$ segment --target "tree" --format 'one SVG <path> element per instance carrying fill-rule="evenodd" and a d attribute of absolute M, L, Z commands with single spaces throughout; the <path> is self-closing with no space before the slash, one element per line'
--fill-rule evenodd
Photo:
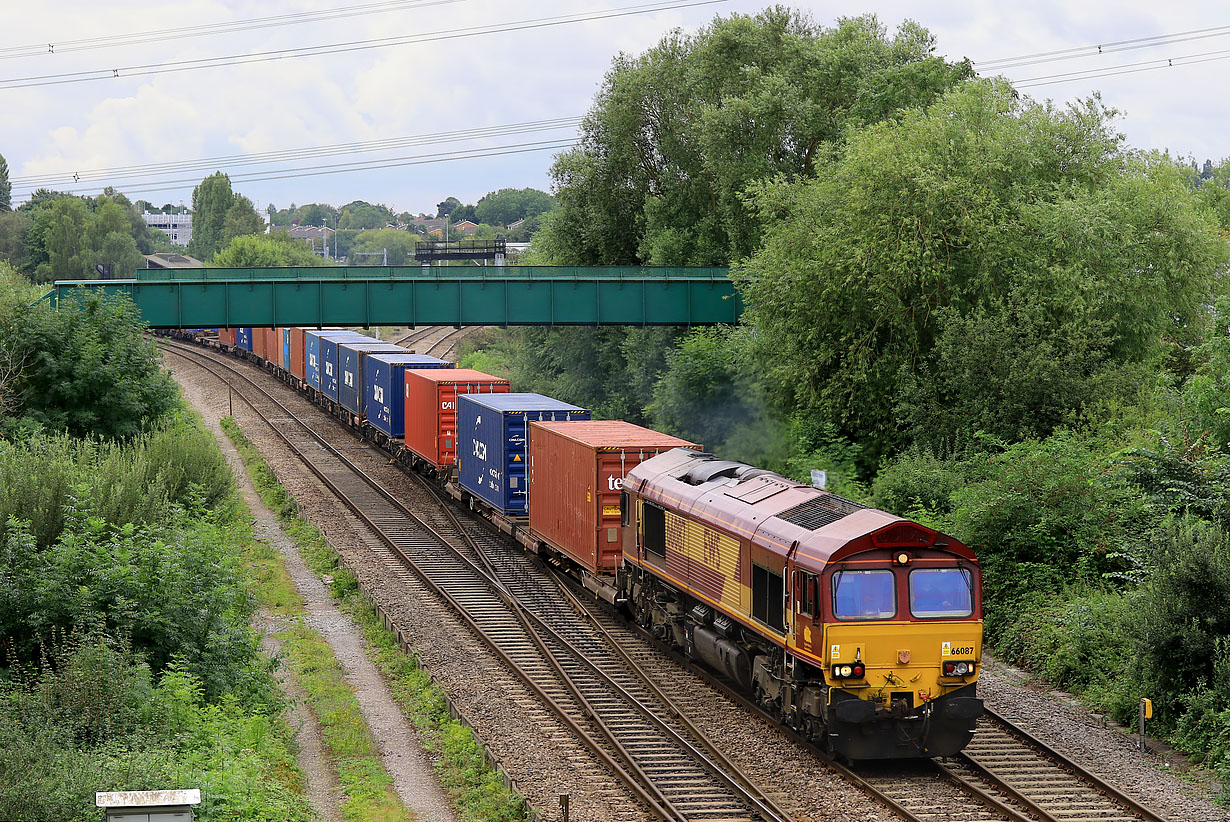
<path fill-rule="evenodd" d="M 339 210 L 325 204 L 314 203 L 301 206 L 294 210 L 291 222 L 298 225 L 327 227 L 336 228 L 338 224 L 340 214 Z"/>
<path fill-rule="evenodd" d="M 753 252 L 763 227 L 758 214 L 742 196 L 750 184 L 777 176 L 812 177 L 849 130 L 884 119 L 912 106 L 925 105 L 973 72 L 967 63 L 952 65 L 934 56 L 932 35 L 914 23 L 903 24 L 892 39 L 874 17 L 844 18 L 833 28 L 820 27 L 802 13 L 775 6 L 754 16 L 719 18 L 696 34 L 672 33 L 643 55 L 617 57 L 583 123 L 577 147 L 560 155 L 552 169 L 560 215 L 544 231 L 566 231 L 572 242 L 555 242 L 562 255 L 557 264 L 723 264 Z"/>
<path fill-rule="evenodd" d="M 78 436 L 130 437 L 174 408 L 177 392 L 171 377 L 162 367 L 156 345 L 144 335 L 145 328 L 133 303 L 125 297 L 101 297 L 94 294 L 78 302 L 65 298 L 55 308 L 43 304 L 0 325 L 0 349 L 25 364 L 17 388 L 22 414 L 37 423 Z"/>
<path fill-rule="evenodd" d="M 9 178 L 9 172 L 6 159 L 0 154 L 0 212 L 4 212 L 11 211 L 11 184 Z"/>
<path fill-rule="evenodd" d="M 475 214 L 478 222 L 498 226 L 505 226 L 518 220 L 539 215 L 551 210 L 554 205 L 553 199 L 547 193 L 532 188 L 516 189 L 506 188 L 486 195 L 479 200 L 475 207 Z"/>
<path fill-rule="evenodd" d="M 362 201 L 354 201 L 341 208 L 337 224 L 340 229 L 361 230 L 382 228 L 396 219 L 396 215 L 386 206 L 379 204 L 372 204 Z"/>
<path fill-rule="evenodd" d="M 89 229 L 90 244 L 95 253 L 93 263 L 110 266 L 115 277 L 120 278 L 130 277 L 141 265 L 143 258 L 132 233 L 132 227 L 128 218 L 131 208 L 126 208 L 116 202 L 105 202 L 91 218 Z"/>
<path fill-rule="evenodd" d="M 221 237 L 221 241 L 224 246 L 237 237 L 263 233 L 265 229 L 265 222 L 256 211 L 251 201 L 243 195 L 235 194 L 231 205 L 225 215 Z"/>
<path fill-rule="evenodd" d="M 765 354 L 762 361 L 786 406 L 796 404 L 837 425 L 846 437 L 865 444 L 870 461 L 911 441 L 948 448 L 979 429 L 1008 440 L 1046 434 L 1093 404 L 1138 390 L 1141 366 L 1159 354 L 1164 336 L 1201 320 L 1215 274 L 1226 262 L 1225 250 L 1170 158 L 1128 154 L 1113 127 L 1115 114 L 1094 98 L 1061 110 L 1023 98 L 1003 82 L 964 83 L 926 110 L 916 109 L 858 133 L 825 174 L 815 180 L 766 182 L 752 196 L 767 227 L 763 248 L 735 270 Z"/>
<path fill-rule="evenodd" d="M 457 207 L 461 206 L 461 202 L 456 198 L 450 196 L 443 201 L 437 204 L 437 218 L 443 218 L 450 215 Z"/>
<path fill-rule="evenodd" d="M 192 197 L 192 236 L 188 248 L 188 254 L 206 261 L 225 244 L 223 239 L 227 213 L 234 204 L 234 198 L 229 177 L 221 172 L 216 172 L 203 180 L 194 190 Z"/>
<path fill-rule="evenodd" d="M 381 263 L 383 259 L 383 252 L 387 250 L 388 266 L 399 266 L 413 264 L 414 252 L 420 235 L 405 231 L 389 228 L 383 228 L 378 230 L 364 231 L 358 234 L 353 243 L 350 253 L 363 252 L 382 256 L 365 256 L 355 261 L 354 264 L 363 265 L 373 265 Z"/>
<path fill-rule="evenodd" d="M 47 216 L 43 239 L 48 258 L 42 278 L 48 280 L 71 279 L 85 279 L 91 277 L 93 270 L 93 261 L 87 233 L 87 226 L 90 216 L 84 202 L 77 198 L 64 198 L 55 201 L 47 212 Z"/>
<path fill-rule="evenodd" d="M 212 264 L 219 267 L 247 268 L 251 267 L 326 266 L 331 263 L 314 253 L 305 242 L 293 238 L 281 231 L 274 231 L 268 234 L 247 235 L 235 238 L 213 257 Z"/>

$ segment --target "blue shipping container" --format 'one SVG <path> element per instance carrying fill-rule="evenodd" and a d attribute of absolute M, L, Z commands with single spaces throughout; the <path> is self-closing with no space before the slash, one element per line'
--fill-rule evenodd
<path fill-rule="evenodd" d="M 427 355 L 406 353 L 400 354 L 375 353 L 364 356 L 364 394 L 366 419 L 371 425 L 391 437 L 401 438 L 404 434 L 405 416 L 405 372 L 407 368 L 452 368 L 453 364 Z"/>
<path fill-rule="evenodd" d="M 236 346 L 250 352 L 253 351 L 253 336 L 251 327 L 240 327 L 236 329 Z"/>
<path fill-rule="evenodd" d="M 526 515 L 527 421 L 574 421 L 591 419 L 590 411 L 537 393 L 510 393 L 506 394 L 459 394 L 457 398 L 458 478 L 463 488 L 505 514 L 521 516 Z"/>
<path fill-rule="evenodd" d="M 305 331 L 305 378 L 307 383 L 318 390 L 322 390 L 323 376 L 322 362 L 321 339 L 326 336 L 343 338 L 361 336 L 354 332 L 333 330 L 326 331 L 318 330 Z"/>
<path fill-rule="evenodd" d="M 339 342 L 380 344 L 378 341 L 364 335 L 353 332 L 344 332 L 340 334 L 322 335 L 320 339 L 321 380 L 321 392 L 327 397 L 335 401 L 339 401 L 339 390 L 341 379 Z"/>
<path fill-rule="evenodd" d="M 291 327 L 283 327 L 281 331 L 282 346 L 281 365 L 282 369 L 287 373 L 291 372 Z"/>
<path fill-rule="evenodd" d="M 367 354 L 378 353 L 390 354 L 408 353 L 407 349 L 397 345 L 379 342 L 369 343 L 356 343 L 342 340 L 339 344 L 339 366 L 340 372 L 339 401 L 343 407 L 356 414 L 363 414 L 363 404 L 364 368 Z"/>

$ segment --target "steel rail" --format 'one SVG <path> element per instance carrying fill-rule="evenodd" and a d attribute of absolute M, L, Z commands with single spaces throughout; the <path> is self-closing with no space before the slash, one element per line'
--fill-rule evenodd
<path fill-rule="evenodd" d="M 1086 769 L 1078 765 L 1048 745 L 988 708 L 986 712 L 989 721 L 998 722 L 1006 729 L 1005 733 L 1023 738 L 1022 748 L 1035 747 L 1034 754 L 1049 758 L 1071 772 L 1070 776 L 1076 781 L 1084 781 L 1146 822 L 1167 822 L 1164 818 Z M 599 623 L 592 612 L 581 603 L 558 577 L 551 575 L 561 591 L 566 591 L 574 607 L 579 610 L 615 653 L 622 658 L 627 666 L 674 717 L 684 724 L 695 737 L 721 761 L 728 762 L 704 735 L 689 722 L 684 714 L 665 693 L 661 691 Z M 1043 803 L 1036 801 L 1007 782 L 1012 774 L 1002 774 L 968 754 L 962 754 L 958 758 L 999 791 L 1015 800 L 1044 819 L 1062 822 L 1062 818 L 1049 813 Z M 1008 805 L 951 767 L 935 761 L 939 774 L 979 802 L 1015 820 L 1027 820 L 1031 818 Z M 786 732 L 822 755 L 833 769 L 875 795 L 883 802 L 910 819 L 918 818 L 894 799 L 874 786 L 852 769 L 826 755 L 791 729 L 778 725 Z M 498 581 L 498 575 L 487 556 L 443 498 L 440 491 L 415 474 L 410 475 L 436 499 L 458 533 L 487 567 L 492 578 Z M 776 723 L 776 719 L 711 673 L 668 649 L 667 653 L 690 669 L 706 678 L 736 700 Z M 564 640 L 571 653 L 594 670 L 599 670 L 583 654 Z M 457 329 L 441 338 L 432 348 L 457 334 L 463 329 Z M 631 701 L 641 712 L 649 710 L 629 695 Z M 648 638 L 656 645 L 657 641 L 637 626 L 632 628 Z M 766 809 L 778 812 L 776 806 L 769 802 Z M 758 790 L 751 780 L 747 780 L 747 787 Z M 524 610 L 526 605 L 518 602 L 515 609 Z M 545 627 L 549 627 L 531 613 L 531 617 Z M 651 720 L 660 725 L 663 721 L 655 716 Z M 446 538 L 437 533 L 438 538 L 446 542 Z M 730 765 L 731 770 L 738 773 L 738 769 Z"/>
<path fill-rule="evenodd" d="M 707 767 L 733 790 L 744 793 L 747 800 L 767 819 L 788 820 L 791 815 L 770 798 L 694 724 L 610 636 L 603 626 L 596 622 L 569 588 L 555 574 L 545 573 L 554 586 L 553 590 L 566 598 L 575 613 L 585 618 L 609 649 L 613 651 L 647 688 L 707 751 L 702 751 L 680 734 L 633 694 L 620 685 L 579 649 L 564 637 L 558 638 L 575 657 L 604 679 L 645 716 Z M 411 475 L 425 491 L 434 497 L 461 537 L 482 560 L 492 574 L 498 576 L 498 571 L 488 554 L 478 543 L 439 489 L 417 475 Z M 532 620 L 552 633 L 557 633 L 545 620 L 532 612 L 518 599 L 518 604 Z M 478 527 L 478 522 L 471 522 L 470 527 Z"/>
<path fill-rule="evenodd" d="M 433 578 L 371 519 L 354 500 L 305 455 L 241 390 L 239 395 L 250 407 L 324 485 L 373 531 L 376 536 L 454 609 L 479 637 L 577 736 L 634 794 L 662 819 L 686 819 L 662 806 L 652 790 L 648 790 L 628 772 L 571 717 L 570 712 L 544 690 L 529 672 L 520 666 L 478 622 L 468 609 L 451 594 L 439 586 Z M 228 364 L 190 349 L 185 350 L 199 358 L 223 366 L 250 384 L 317 440 L 323 447 L 346 464 L 350 462 L 310 427 L 248 377 Z M 213 369 L 201 364 L 180 350 L 178 345 L 164 343 L 164 349 L 207 370 L 228 385 L 234 384 Z M 400 504 L 361 469 L 350 464 L 355 473 L 395 504 Z M 407 512 L 414 521 L 431 530 L 414 515 Z M 496 580 L 494 586 L 498 592 L 500 585 Z"/>
<path fill-rule="evenodd" d="M 658 799 L 656 810 L 667 809 L 674 818 L 687 819 L 686 814 L 675 806 L 657 787 L 656 783 L 639 765 L 633 756 L 599 717 L 598 712 L 559 663 L 556 653 L 550 650 L 539 633 L 544 632 L 569 651 L 571 655 L 595 673 L 603 682 L 661 730 L 705 769 L 722 781 L 744 802 L 751 806 L 766 820 L 789 820 L 788 814 L 761 801 L 762 792 L 748 787 L 749 780 L 741 774 L 742 779 L 733 777 L 689 743 L 597 666 L 552 627 L 519 602 L 495 575 L 477 566 L 467 557 L 458 553 L 457 557 L 466 564 L 471 572 L 481 577 L 514 612 L 527 633 L 586 714 L 592 718 L 609 742 Z M 350 470 L 406 516 L 416 522 L 450 551 L 458 551 L 446 538 L 403 504 L 264 389 L 229 364 L 186 348 L 194 355 L 224 367 L 253 386 L 289 418 L 296 422 Z M 394 541 L 385 537 L 380 526 L 365 515 L 360 506 L 323 474 L 283 433 L 270 423 L 271 427 L 306 464 L 395 551 L 436 589 L 434 580 L 401 551 Z M 465 535 L 465 530 L 434 488 L 425 486 L 441 503 L 442 509 L 454 523 L 459 533 Z M 244 397 L 253 410 L 269 422 L 267 417 Z M 465 608 L 441 591 L 464 614 Z M 527 618 L 539 625 L 537 630 L 527 622 Z M 485 554 L 470 540 L 479 555 Z M 481 632 L 481 627 L 468 620 Z"/>
<path fill-rule="evenodd" d="M 1126 810 L 1144 822 L 1168 822 L 1165 818 L 1062 754 L 1053 748 L 988 707 L 984 713 L 984 722 L 1000 725 L 999 731 L 1004 737 L 1015 738 L 1017 756 L 1022 751 L 1052 765 L 1059 765 L 1055 770 L 1072 783 L 1067 789 L 1053 785 L 1054 774 L 1049 778 L 1053 781 L 1038 792 L 1035 786 L 1021 783 L 1012 771 L 1004 772 L 978 755 L 977 747 L 963 751 L 957 758 L 1001 791 L 1013 797 L 1049 822 L 1063 822 L 1072 815 L 1070 810 L 1055 806 L 1071 801 L 1091 786 L 1103 795 L 1103 807 L 1086 811 L 1092 817 L 1114 819 L 1110 814 Z M 1001 749 L 1001 755 L 1012 754 L 1012 749 Z M 1035 781 L 1046 780 L 1047 776 L 1037 775 Z M 975 744 L 981 737 L 976 735 Z"/>

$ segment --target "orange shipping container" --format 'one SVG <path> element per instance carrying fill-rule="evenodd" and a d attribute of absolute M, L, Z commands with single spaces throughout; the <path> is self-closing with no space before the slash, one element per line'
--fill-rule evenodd
<path fill-rule="evenodd" d="M 576 421 L 572 422 L 529 422 L 528 449 L 529 467 L 527 489 L 529 527 L 534 536 L 566 554 L 592 575 L 611 575 L 618 569 L 622 541 L 620 499 L 624 476 L 643 460 L 677 447 L 698 448 L 696 444 L 623 421 Z"/>
<path fill-rule="evenodd" d="M 457 460 L 456 410 L 458 394 L 489 393 L 510 393 L 510 381 L 472 369 L 427 368 L 423 369 L 407 368 L 405 372 L 405 445 L 412 452 L 438 468 L 454 466 Z"/>
<path fill-rule="evenodd" d="M 236 332 L 234 328 L 218 328 L 218 339 L 220 344 L 230 346 L 236 346 Z"/>
<path fill-rule="evenodd" d="M 289 330 L 291 334 L 290 343 L 290 372 L 300 380 L 306 380 L 305 369 L 305 329 L 300 327 L 294 327 Z"/>

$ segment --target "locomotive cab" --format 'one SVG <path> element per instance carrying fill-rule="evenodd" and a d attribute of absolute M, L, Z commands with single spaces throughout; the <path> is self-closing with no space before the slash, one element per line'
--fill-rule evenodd
<path fill-rule="evenodd" d="M 979 565 L 971 549 L 927 527 L 764 471 L 679 448 L 642 462 L 628 474 L 622 506 L 631 527 L 625 528 L 619 586 L 636 621 L 751 692 L 761 706 L 824 747 L 849 759 L 928 757 L 954 754 L 969 742 L 983 703 L 974 695 L 981 664 L 982 612 Z"/>
<path fill-rule="evenodd" d="M 913 545 L 876 547 L 830 563 L 817 580 L 824 620 L 822 646 L 810 649 L 826 660 L 822 672 L 828 695 L 828 732 L 833 748 L 851 760 L 913 755 L 940 756 L 955 754 L 969 742 L 983 703 L 974 695 L 981 666 L 982 629 L 978 565 L 939 546 L 918 547 L 933 538 L 922 528 L 897 526 L 894 530 L 911 532 L 919 538 Z"/>

